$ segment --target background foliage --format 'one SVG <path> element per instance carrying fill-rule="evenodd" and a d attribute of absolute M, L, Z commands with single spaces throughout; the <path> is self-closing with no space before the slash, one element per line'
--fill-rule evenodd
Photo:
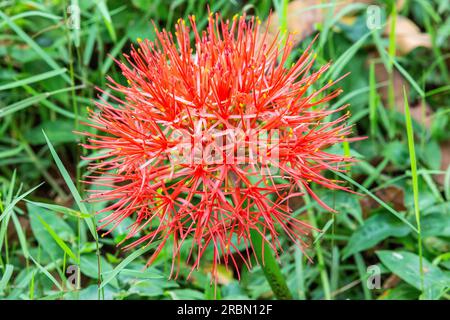
<path fill-rule="evenodd" d="M 97 94 L 95 86 L 106 89 L 105 78 L 107 74 L 119 81 L 123 80 L 112 58 L 122 59 L 121 52 L 127 52 L 138 38 L 154 38 L 151 18 L 159 26 L 170 30 L 179 17 L 195 14 L 201 28 L 205 25 L 209 7 L 227 17 L 245 12 L 265 20 L 272 11 L 272 30 L 298 31 L 298 44 L 292 59 L 298 56 L 311 40 L 317 30 L 321 31 L 315 46 L 319 62 L 334 61 L 329 78 L 352 72 L 341 84 L 344 91 L 333 107 L 349 102 L 356 136 L 369 136 L 366 140 L 336 148 L 335 153 L 349 153 L 360 160 L 344 177 L 359 195 L 316 189 L 323 200 L 335 208 L 339 214 L 328 213 L 308 199 L 299 199 L 293 204 L 296 213 L 323 231 L 315 233 L 307 252 L 312 264 L 287 238 L 283 238 L 282 270 L 295 299 L 447 299 L 450 280 L 450 227 L 449 108 L 450 104 L 449 67 L 450 6 L 447 0 L 373 1 L 218 1 L 194 0 L 158 1 L 135 0 L 129 1 L 23 1 L 0 1 L 0 299 L 212 299 L 251 299 L 274 298 L 260 267 L 243 272 L 240 283 L 233 272 L 221 267 L 218 291 L 211 286 L 207 262 L 187 280 L 190 267 L 182 265 L 178 280 L 166 280 L 170 271 L 171 251 L 163 251 L 151 268 L 142 270 L 153 248 L 124 252 L 115 247 L 125 236 L 127 221 L 106 237 L 97 237 L 95 230 L 99 217 L 92 214 L 106 204 L 91 205 L 81 201 L 86 191 L 80 182 L 86 173 L 86 161 L 80 161 L 79 137 L 72 132 L 85 129 L 82 123 Z M 381 15 L 380 28 L 368 29 L 368 4 L 376 5 Z M 80 28 L 69 28 L 73 14 L 70 5 L 79 5 L 81 17 Z M 368 289 L 367 280 L 378 268 L 381 272 L 381 287 Z M 80 281 L 78 290 L 72 285 L 78 276 Z M 422 259 L 423 275 L 419 272 Z"/>

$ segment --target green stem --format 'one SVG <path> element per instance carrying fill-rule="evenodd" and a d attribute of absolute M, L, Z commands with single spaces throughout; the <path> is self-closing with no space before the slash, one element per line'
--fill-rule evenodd
<path fill-rule="evenodd" d="M 288 287 L 285 279 L 282 274 L 279 266 L 275 258 L 269 245 L 265 242 L 260 234 L 255 230 L 250 231 L 251 236 L 251 240 L 257 257 L 258 262 L 261 266 L 263 270 L 265 276 L 273 292 L 277 299 L 284 300 L 292 300 L 292 295 Z"/>

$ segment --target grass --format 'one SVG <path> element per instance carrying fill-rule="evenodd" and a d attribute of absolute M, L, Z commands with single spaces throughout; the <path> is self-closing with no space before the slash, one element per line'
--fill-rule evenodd
<path fill-rule="evenodd" d="M 407 133 L 409 154 L 411 167 L 412 181 L 413 188 L 414 210 L 416 220 L 418 241 L 419 266 L 421 289 L 423 293 L 425 289 L 424 286 L 423 252 L 422 245 L 421 218 L 419 204 L 419 189 L 417 169 L 417 164 L 415 148 L 414 135 L 409 105 L 407 95 L 404 87 L 404 98 L 405 118 Z"/>
<path fill-rule="evenodd" d="M 450 54 L 448 25 L 450 10 L 438 1 L 409 0 L 402 9 L 378 1 L 382 16 L 380 28 L 368 29 L 366 25 L 366 4 L 349 4 L 334 15 L 338 1 L 318 2 L 310 7 L 302 7 L 295 21 L 291 21 L 291 1 L 234 1 L 180 0 L 169 5 L 162 1 L 132 1 L 104 0 L 92 2 L 72 1 L 16 1 L 0 6 L 0 299 L 170 299 L 181 297 L 192 299 L 274 299 L 288 292 L 295 299 L 449 299 L 450 269 L 450 233 L 450 168 L 440 165 L 450 152 L 443 147 L 450 140 L 450 93 L 448 69 Z M 173 23 L 180 17 L 195 14 L 200 30 L 207 24 L 208 6 L 230 20 L 236 13 L 256 14 L 265 22 L 271 10 L 278 18 L 280 30 L 289 30 L 293 24 L 300 24 L 314 10 L 323 10 L 326 19 L 313 24 L 321 32 L 314 48 L 319 62 L 333 61 L 328 74 L 321 79 L 325 83 L 351 73 L 335 86 L 345 90 L 342 95 L 330 103 L 333 110 L 349 102 L 354 135 L 368 138 L 354 142 L 346 141 L 329 152 L 353 156 L 357 161 L 344 172 L 330 170 L 328 178 L 341 180 L 356 193 L 330 192 L 315 186 L 314 190 L 324 202 L 336 209 L 337 213 L 327 212 L 307 197 L 293 200 L 293 214 L 322 230 L 313 233 L 309 246 L 303 253 L 287 237 L 281 236 L 282 251 L 278 260 L 271 260 L 272 270 L 285 288 L 279 292 L 266 281 L 265 269 L 252 262 L 255 267 L 250 272 L 242 267 L 240 282 L 235 274 L 220 264 L 218 287 L 211 286 L 208 251 L 204 264 L 187 279 L 191 267 L 185 263 L 189 252 L 181 252 L 180 273 L 176 280 L 166 280 L 170 272 L 172 252 L 167 246 L 150 267 L 144 268 L 154 249 L 154 245 L 125 252 L 116 246 L 125 238 L 132 219 L 126 219 L 121 226 L 102 237 L 104 230 L 97 232 L 100 217 L 93 213 L 105 208 L 106 204 L 84 202 L 90 187 L 80 182 L 88 175 L 87 162 L 79 157 L 88 153 L 79 146 L 85 141 L 71 131 L 89 130 L 83 123 L 98 96 L 108 100 L 108 95 L 97 91 L 96 87 L 109 91 L 105 77 L 109 75 L 121 84 L 124 80 L 113 59 L 125 61 L 122 55 L 141 38 L 155 39 L 150 19 L 158 26 L 173 31 Z M 397 37 L 401 16 L 410 19 L 432 41 L 429 48 L 417 48 L 405 55 L 400 54 L 402 44 Z M 367 283 L 373 266 L 380 267 L 382 287 L 370 289 Z M 316 32 L 297 44 L 289 62 L 294 62 L 314 37 Z M 81 13 L 80 28 L 68 28 L 68 19 L 72 19 L 78 4 Z M 429 126 L 424 120 L 425 105 L 431 110 Z M 399 88 L 394 79 L 397 75 L 403 80 Z M 390 16 L 392 22 L 387 30 L 386 21 Z M 74 274 L 78 287 L 71 285 Z"/>

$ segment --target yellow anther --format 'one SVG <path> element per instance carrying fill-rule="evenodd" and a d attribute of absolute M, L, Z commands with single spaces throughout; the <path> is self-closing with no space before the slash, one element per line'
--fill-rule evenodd
<path fill-rule="evenodd" d="M 191 16 L 193 23 L 194 21 L 195 23 L 196 19 L 195 15 L 193 15 Z"/>
<path fill-rule="evenodd" d="M 143 42 L 142 41 L 142 40 L 139 36 L 137 39 L 138 44 L 139 43 Z"/>

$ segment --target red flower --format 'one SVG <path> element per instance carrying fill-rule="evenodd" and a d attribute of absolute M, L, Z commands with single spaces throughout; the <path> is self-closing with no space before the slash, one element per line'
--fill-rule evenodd
<path fill-rule="evenodd" d="M 275 252 L 280 249 L 279 234 L 284 233 L 302 248 L 311 226 L 291 216 L 288 200 L 307 192 L 324 208 L 332 210 L 315 195 L 310 186 L 314 183 L 330 189 L 347 190 L 339 182 L 325 178 L 321 172 L 328 169 L 338 170 L 352 160 L 323 150 L 345 140 L 352 130 L 345 123 L 348 113 L 331 121 L 324 120 L 347 106 L 332 110 L 325 103 L 340 94 L 340 89 L 325 93 L 334 81 L 315 91 L 310 88 L 329 67 L 329 63 L 313 71 L 314 57 L 309 47 L 289 69 L 285 66 L 293 46 L 288 35 L 285 44 L 278 37 L 271 42 L 260 27 L 258 18 L 247 21 L 245 16 L 225 22 L 211 15 L 206 30 L 200 33 L 192 15 L 189 28 L 183 20 L 177 22 L 175 36 L 165 31 L 156 31 L 156 41 L 144 40 L 125 57 L 128 63 L 117 62 L 128 82 L 128 87 L 109 79 L 111 89 L 121 94 L 123 99 L 113 96 L 110 103 L 102 99 L 97 105 L 99 113 L 90 112 L 91 124 L 99 133 L 85 133 L 89 138 L 85 148 L 101 151 L 101 155 L 91 157 L 93 174 L 88 182 L 109 189 L 93 191 L 90 201 L 107 201 L 110 205 L 100 212 L 110 212 L 99 228 L 112 224 L 114 229 L 127 217 L 133 217 L 127 240 L 139 233 L 144 235 L 126 247 L 132 247 L 162 239 L 149 262 L 150 264 L 171 238 L 174 263 L 179 260 L 180 248 L 189 244 L 193 270 L 199 267 L 200 258 L 209 245 L 213 251 L 212 275 L 216 276 L 217 263 L 236 266 L 237 254 L 250 267 L 251 244 L 250 230 L 257 230 Z"/>

